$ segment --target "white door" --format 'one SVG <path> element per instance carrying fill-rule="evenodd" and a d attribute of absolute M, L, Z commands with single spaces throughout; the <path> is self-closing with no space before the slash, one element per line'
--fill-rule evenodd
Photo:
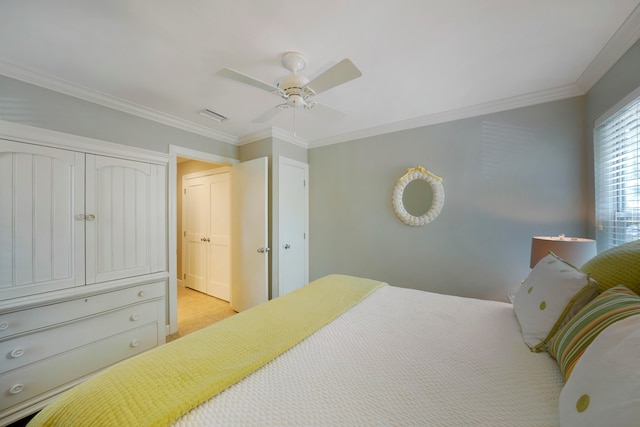
<path fill-rule="evenodd" d="M 226 301 L 230 301 L 230 274 L 231 264 L 230 241 L 231 228 L 230 219 L 230 172 L 208 176 L 209 204 L 208 210 L 209 214 L 209 233 L 205 240 L 208 247 L 208 260 L 207 264 L 208 270 L 206 288 L 206 293 L 213 296 Z"/>
<path fill-rule="evenodd" d="M 85 285 L 84 240 L 84 154 L 63 150 L 4 140 L 0 140 L 0 299 L 9 298 L 77 286 Z"/>
<path fill-rule="evenodd" d="M 208 236 L 209 214 L 209 208 L 210 204 L 207 177 L 185 179 L 183 187 L 184 192 L 183 197 L 184 216 L 183 229 L 185 233 L 184 264 L 186 286 L 201 292 L 206 292 L 207 270 L 207 251 L 206 236 Z"/>
<path fill-rule="evenodd" d="M 308 165 L 285 157 L 279 157 L 279 249 L 278 253 L 279 259 L 279 295 L 281 296 L 305 285 L 308 281 Z"/>
<path fill-rule="evenodd" d="M 231 276 L 231 307 L 237 311 L 242 311 L 267 301 L 268 297 L 268 210 L 268 164 L 266 156 L 234 165 L 231 172 L 231 210 L 232 216 L 231 227 L 232 263 Z"/>
<path fill-rule="evenodd" d="M 185 176 L 183 180 L 183 208 L 184 252 L 183 263 L 186 286 L 226 301 L 230 300 L 230 175 L 228 167 L 220 170 L 203 172 Z"/>

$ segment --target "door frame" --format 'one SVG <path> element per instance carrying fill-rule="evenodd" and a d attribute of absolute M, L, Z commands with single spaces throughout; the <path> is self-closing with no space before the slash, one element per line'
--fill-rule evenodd
<path fill-rule="evenodd" d="M 175 145 L 169 145 L 168 182 L 168 190 L 169 210 L 168 214 L 169 222 L 168 240 L 169 272 L 169 282 L 167 296 L 167 309 L 168 316 L 166 328 L 166 335 L 176 333 L 178 328 L 177 319 L 177 157 L 184 157 L 201 161 L 219 164 L 231 165 L 239 163 L 239 160 L 210 153 L 195 150 Z"/>

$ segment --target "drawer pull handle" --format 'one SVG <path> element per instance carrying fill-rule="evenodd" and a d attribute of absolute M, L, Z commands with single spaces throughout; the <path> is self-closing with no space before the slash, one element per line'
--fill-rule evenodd
<path fill-rule="evenodd" d="M 23 348 L 17 348 L 12 351 L 11 350 L 10 356 L 13 358 L 18 358 L 24 355 L 25 351 Z"/>
<path fill-rule="evenodd" d="M 9 325 L 8 323 L 4 322 L 2 323 L 0 323 L 0 330 L 4 330 L 8 329 Z"/>
<path fill-rule="evenodd" d="M 138 314 L 133 314 L 130 318 L 131 321 L 138 321 L 140 319 L 140 315 Z"/>
<path fill-rule="evenodd" d="M 135 339 L 131 342 L 131 346 L 134 347 L 134 348 L 139 346 L 140 345 L 140 341 L 139 339 Z"/>
<path fill-rule="evenodd" d="M 18 394 L 23 391 L 24 387 L 24 385 L 22 384 L 15 384 L 10 388 L 9 392 L 14 395 Z"/>
<path fill-rule="evenodd" d="M 139 291 L 138 295 L 139 297 L 143 297 L 146 296 L 146 292 L 144 291 Z"/>

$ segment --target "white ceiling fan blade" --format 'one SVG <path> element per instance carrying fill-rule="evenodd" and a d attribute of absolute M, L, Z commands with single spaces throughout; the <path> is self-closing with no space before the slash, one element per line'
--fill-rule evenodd
<path fill-rule="evenodd" d="M 288 104 L 280 104 L 268 110 L 260 116 L 253 120 L 251 121 L 254 123 L 264 123 L 270 120 L 283 110 L 288 108 Z"/>
<path fill-rule="evenodd" d="M 279 89 L 274 86 L 239 72 L 229 68 L 225 68 L 220 70 L 215 74 L 227 78 L 249 85 L 269 92 L 274 92 L 278 93 Z"/>
<path fill-rule="evenodd" d="M 311 114 L 319 113 L 326 118 L 329 118 L 334 120 L 339 119 L 347 115 L 343 112 L 338 110 L 320 103 L 315 102 L 310 105 L 309 110 L 313 110 Z"/>
<path fill-rule="evenodd" d="M 344 59 L 309 82 L 306 87 L 316 94 L 320 93 L 361 76 L 362 74 L 358 68 L 348 59 Z"/>

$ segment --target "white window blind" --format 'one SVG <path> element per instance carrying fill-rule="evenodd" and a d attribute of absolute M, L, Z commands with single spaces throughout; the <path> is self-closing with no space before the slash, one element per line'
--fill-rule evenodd
<path fill-rule="evenodd" d="M 599 252 L 600 251 L 640 238 L 640 98 L 636 98 L 597 127 L 594 133 L 594 145 L 596 208 L 596 239 Z"/>

